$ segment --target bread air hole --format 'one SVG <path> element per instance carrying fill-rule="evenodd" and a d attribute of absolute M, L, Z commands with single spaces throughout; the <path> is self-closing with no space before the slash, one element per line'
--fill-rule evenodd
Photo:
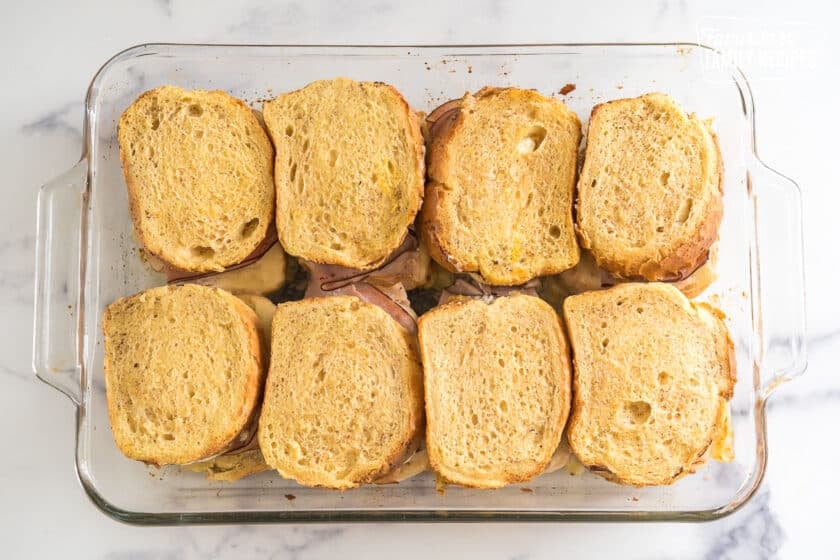
<path fill-rule="evenodd" d="M 660 372 L 658 375 L 658 382 L 660 385 L 664 385 L 669 383 L 671 378 L 670 374 L 666 372 Z"/>
<path fill-rule="evenodd" d="M 670 173 L 668 172 L 663 172 L 660 177 L 660 181 L 663 186 L 667 185 L 670 177 Z"/>
<path fill-rule="evenodd" d="M 332 148 L 329 152 L 329 165 L 334 168 L 337 162 L 337 154 L 338 156 L 337 150 L 333 149 Z"/>
<path fill-rule="evenodd" d="M 255 231 L 259 225 L 260 221 L 259 218 L 253 218 L 247 222 L 242 226 L 241 235 L 244 238 L 250 237 Z"/>
<path fill-rule="evenodd" d="M 285 129 L 285 132 L 286 136 L 290 137 L 293 135 L 294 131 L 294 129 L 292 125 L 287 125 Z"/>
<path fill-rule="evenodd" d="M 193 117 L 198 117 L 202 115 L 203 114 L 203 110 L 201 106 L 196 104 L 191 104 L 189 108 L 188 114 Z"/>
<path fill-rule="evenodd" d="M 632 402 L 625 402 L 624 407 L 625 412 L 630 421 L 634 424 L 641 424 L 646 422 L 649 418 L 651 414 L 651 407 L 649 403 L 642 401 L 634 401 Z"/>
<path fill-rule="evenodd" d="M 679 208 L 677 215 L 677 222 L 682 223 L 686 222 L 691 212 L 693 204 L 693 198 L 688 198 L 682 202 Z"/>
<path fill-rule="evenodd" d="M 556 225 L 554 225 L 549 228 L 549 233 L 551 237 L 558 238 L 560 237 L 562 232 L 561 231 L 560 227 Z"/>
<path fill-rule="evenodd" d="M 547 133 L 546 129 L 544 127 L 537 125 L 530 128 L 527 133 L 519 142 L 517 146 L 517 151 L 521 154 L 526 154 L 534 152 L 539 149 L 545 138 Z"/>
<path fill-rule="evenodd" d="M 210 247 L 206 246 L 194 246 L 190 249 L 193 256 L 203 258 L 211 258 L 215 253 L 214 249 Z"/>
<path fill-rule="evenodd" d="M 297 163 L 295 163 L 291 165 L 291 166 L 289 174 L 289 179 L 292 184 L 295 181 L 297 173 Z"/>

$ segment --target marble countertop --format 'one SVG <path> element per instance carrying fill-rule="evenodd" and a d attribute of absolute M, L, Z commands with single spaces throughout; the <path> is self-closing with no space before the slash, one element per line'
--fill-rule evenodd
<path fill-rule="evenodd" d="M 840 421 L 840 305 L 833 296 L 833 270 L 840 258 L 836 209 L 839 203 L 836 130 L 840 129 L 840 113 L 824 110 L 840 86 L 836 44 L 829 41 L 837 11 L 829 2 L 733 2 L 717 0 L 694 4 L 683 0 L 605 6 L 593 1 L 561 7 L 559 2 L 484 2 L 362 2 L 309 0 L 305 2 L 160 0 L 144 2 L 6 2 L 0 9 L 0 46 L 6 62 L 0 66 L 0 166 L 4 171 L 0 212 L 0 303 L 4 336 L 0 338 L 0 436 L 5 443 L 0 474 L 0 544 L 7 558 L 77 557 L 106 559 L 268 557 L 277 558 L 379 557 L 422 558 L 441 556 L 523 559 L 565 557 L 678 558 L 840 558 L 834 507 L 840 495 L 831 466 L 840 464 L 840 447 L 831 441 Z M 785 44 L 803 56 L 793 62 L 746 57 L 742 61 L 755 95 L 760 155 L 767 163 L 796 180 L 803 188 L 809 335 L 809 369 L 804 376 L 780 388 L 768 403 L 769 464 L 762 488 L 744 508 L 720 521 L 701 524 L 492 524 L 450 525 L 220 526 L 141 529 L 111 521 L 88 502 L 73 469 L 75 414 L 70 401 L 36 380 L 30 367 L 33 295 L 35 203 L 38 187 L 72 166 L 80 153 L 83 98 L 89 81 L 104 60 L 130 45 L 147 42 L 309 43 L 401 44 L 640 41 L 697 41 L 708 18 L 726 18 L 733 35 L 710 38 L 739 46 Z"/>

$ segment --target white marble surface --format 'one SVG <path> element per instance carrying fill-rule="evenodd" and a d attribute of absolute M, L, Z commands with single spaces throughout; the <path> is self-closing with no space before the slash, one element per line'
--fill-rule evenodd
<path fill-rule="evenodd" d="M 0 6 L 0 167 L 3 171 L 0 249 L 0 437 L 5 444 L 0 467 L 0 556 L 7 558 L 67 557 L 120 559 L 253 557 L 303 558 L 399 556 L 406 559 L 440 556 L 498 558 L 608 557 L 637 558 L 840 558 L 835 509 L 840 496 L 833 468 L 840 460 L 836 431 L 840 421 L 840 305 L 834 297 L 836 277 L 832 272 L 840 259 L 838 219 L 837 111 L 829 109 L 840 87 L 834 26 L 839 12 L 830 2 L 692 2 L 663 0 L 620 7 L 582 1 L 561 8 L 561 2 L 518 2 L 458 3 L 377 1 L 373 2 L 201 2 L 197 0 L 162 0 L 145 2 L 3 2 Z M 81 148 L 82 101 L 89 80 L 107 57 L 132 44 L 156 41 L 254 43 L 473 43 L 490 42 L 695 41 L 698 27 L 709 16 L 737 17 L 744 33 L 800 26 L 793 47 L 808 45 L 808 61 L 788 71 L 745 64 L 756 97 L 760 154 L 768 163 L 797 180 L 804 189 L 810 360 L 807 375 L 781 388 L 769 404 L 769 465 L 765 482 L 753 501 L 731 517 L 709 524 L 627 524 L 242 526 L 139 529 L 109 520 L 87 500 L 73 472 L 74 410 L 69 400 L 35 380 L 30 367 L 33 290 L 35 202 L 38 187 L 74 164 Z"/>

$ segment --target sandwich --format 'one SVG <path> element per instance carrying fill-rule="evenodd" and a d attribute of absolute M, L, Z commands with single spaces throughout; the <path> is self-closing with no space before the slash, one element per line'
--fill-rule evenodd
<path fill-rule="evenodd" d="M 276 150 L 274 177 L 277 195 L 276 226 L 281 244 L 290 255 L 316 263 L 341 266 L 364 271 L 379 267 L 401 246 L 422 203 L 424 175 L 424 145 L 418 118 L 396 88 L 379 82 L 358 82 L 344 78 L 314 82 L 299 90 L 284 94 L 264 104 L 263 115 Z"/>
<path fill-rule="evenodd" d="M 258 432 L 259 444 L 267 463 L 281 475 L 304 485 L 338 489 L 347 489 L 374 482 L 403 465 L 418 451 L 423 427 L 423 401 L 422 372 L 414 337 L 383 309 L 353 296 L 335 295 L 278 304 L 272 325 L 271 358 Z"/>
<path fill-rule="evenodd" d="M 559 445 L 570 407 L 571 366 L 566 341 L 558 316 L 550 306 L 539 298 L 520 293 L 496 297 L 455 297 L 419 317 L 419 341 L 424 373 L 427 426 L 426 443 L 429 462 L 441 482 L 479 488 L 498 488 L 513 483 L 524 482 L 542 473 L 549 465 Z"/>
<path fill-rule="evenodd" d="M 169 286 L 150 289 L 118 300 L 107 307 L 103 319 L 105 344 L 104 366 L 109 417 L 116 445 L 127 457 L 156 465 L 184 465 L 207 460 L 248 447 L 253 439 L 264 377 L 265 356 L 256 313 L 240 299 L 220 289 L 195 285 Z"/>
<path fill-rule="evenodd" d="M 589 123 L 586 153 L 578 184 L 577 207 L 577 226 L 582 247 L 590 250 L 598 266 L 619 278 L 635 280 L 670 281 L 686 278 L 707 260 L 711 246 L 717 238 L 722 216 L 723 170 L 717 141 L 710 122 L 686 113 L 667 95 L 654 93 L 631 99 L 623 99 L 598 105 L 593 109 Z"/>
<path fill-rule="evenodd" d="M 733 396 L 736 368 L 733 346 L 719 311 L 704 304 L 691 302 L 674 286 L 662 283 L 626 283 L 604 290 L 575 295 L 564 300 L 563 309 L 572 349 L 574 368 L 573 404 L 567 435 L 572 452 L 592 471 L 614 482 L 636 486 L 669 484 L 700 467 L 712 453 L 719 459 L 731 459 L 728 401 Z"/>
<path fill-rule="evenodd" d="M 421 233 L 434 260 L 452 272 L 480 274 L 484 283 L 498 285 L 517 285 L 539 276 L 559 273 L 575 265 L 580 257 L 572 214 L 578 147 L 581 131 L 579 119 L 562 102 L 543 96 L 535 91 L 512 88 L 485 88 L 473 95 L 468 93 L 461 99 L 448 102 L 431 113 L 427 119 L 429 130 L 428 179 L 421 219 Z"/>
<path fill-rule="evenodd" d="M 248 258 L 264 240 L 270 228 L 274 213 L 273 150 L 270 140 L 253 111 L 241 101 L 221 91 L 186 90 L 172 86 L 163 86 L 143 94 L 122 114 L 118 126 L 118 137 L 123 170 L 128 189 L 130 210 L 136 236 L 147 251 L 178 270 L 197 272 L 219 272 Z"/>

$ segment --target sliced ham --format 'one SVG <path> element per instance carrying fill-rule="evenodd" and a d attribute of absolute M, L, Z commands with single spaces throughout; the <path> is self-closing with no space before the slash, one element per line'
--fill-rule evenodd
<path fill-rule="evenodd" d="M 310 273 L 311 278 L 317 281 L 322 291 L 332 291 L 353 283 L 363 281 L 377 285 L 389 285 L 400 283 L 408 290 L 414 289 L 425 281 L 429 271 L 429 256 L 427 251 L 422 247 L 414 233 L 409 231 L 403 243 L 392 253 L 381 267 L 372 271 L 365 271 L 334 265 L 329 265 L 300 260 Z"/>
<path fill-rule="evenodd" d="M 317 297 L 347 295 L 354 296 L 368 303 L 378 306 L 384 310 L 409 332 L 413 334 L 417 332 L 416 316 L 410 306 L 405 289 L 399 284 L 388 286 L 375 286 L 364 281 L 342 285 L 342 287 L 330 290 L 323 290 L 317 282 L 309 282 L 304 298 Z"/>
<path fill-rule="evenodd" d="M 462 103 L 460 99 L 456 99 L 445 102 L 435 109 L 426 117 L 426 121 L 429 132 L 430 140 L 434 140 L 435 137 L 441 134 L 452 126 L 459 116 L 462 107 Z"/>
<path fill-rule="evenodd" d="M 485 298 L 491 300 L 498 297 L 508 296 L 514 293 L 519 293 L 538 297 L 537 291 L 540 286 L 540 280 L 537 278 L 533 279 L 522 285 L 516 286 L 493 286 L 482 283 L 477 277 L 470 275 L 470 276 L 457 278 L 453 285 L 452 285 L 442 291 L 439 303 L 441 305 L 458 296 Z"/>

